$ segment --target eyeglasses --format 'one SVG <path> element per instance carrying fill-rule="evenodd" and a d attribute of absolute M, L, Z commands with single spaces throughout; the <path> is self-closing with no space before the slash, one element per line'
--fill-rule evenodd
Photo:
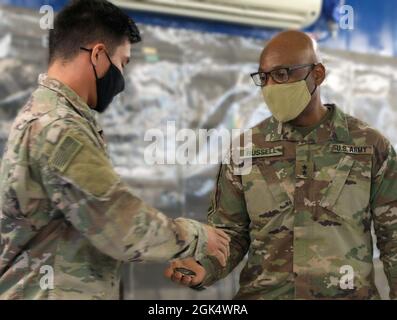
<path fill-rule="evenodd" d="M 269 81 L 269 75 L 273 80 L 273 81 L 279 84 L 282 84 L 288 82 L 290 76 L 293 71 L 304 68 L 309 67 L 311 67 L 311 71 L 317 64 L 313 63 L 311 64 L 307 64 L 297 65 L 289 67 L 281 67 L 273 70 L 269 72 L 262 72 L 252 73 L 251 76 L 255 84 L 256 85 L 261 87 L 266 86 L 268 79 Z M 309 74 L 308 74 L 305 79 L 306 79 Z"/>

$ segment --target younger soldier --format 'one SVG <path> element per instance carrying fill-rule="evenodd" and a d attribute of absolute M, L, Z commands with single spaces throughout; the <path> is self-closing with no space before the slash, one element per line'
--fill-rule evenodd
<path fill-rule="evenodd" d="M 228 236 L 221 231 L 188 219 L 171 220 L 133 195 L 127 186 L 114 171 L 110 162 L 100 126 L 96 122 L 93 109 L 103 113 L 114 97 L 124 89 L 123 69 L 130 59 L 131 44 L 141 41 L 139 31 L 133 22 L 119 8 L 104 0 L 75 0 L 56 17 L 54 30 L 50 32 L 50 66 L 47 75 L 42 75 L 39 80 L 39 86 L 15 120 L 10 133 L 0 172 L 0 299 L 117 299 L 119 292 L 120 266 L 122 261 L 165 261 L 172 258 L 193 256 L 200 260 L 204 254 L 214 255 L 224 265 L 228 253 Z"/>

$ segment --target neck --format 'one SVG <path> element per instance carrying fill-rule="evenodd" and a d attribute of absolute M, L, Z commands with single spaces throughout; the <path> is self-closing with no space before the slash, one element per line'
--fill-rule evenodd
<path fill-rule="evenodd" d="M 62 83 L 70 88 L 87 104 L 89 104 L 89 91 L 87 88 L 87 81 L 84 81 L 83 77 L 79 73 L 75 72 L 76 68 L 71 68 L 68 66 L 58 62 L 54 62 L 49 68 L 47 73 L 49 77 L 58 81 Z"/>
<path fill-rule="evenodd" d="M 328 109 L 322 104 L 320 97 L 316 95 L 309 104 L 303 112 L 295 119 L 290 122 L 292 125 L 302 127 L 309 127 L 314 125 L 321 121 L 326 114 Z"/>

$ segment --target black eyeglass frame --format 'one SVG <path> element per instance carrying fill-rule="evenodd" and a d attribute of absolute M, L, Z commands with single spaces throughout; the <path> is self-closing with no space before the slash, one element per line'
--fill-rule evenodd
<path fill-rule="evenodd" d="M 270 76 L 273 80 L 273 81 L 279 84 L 283 84 L 288 82 L 291 74 L 293 71 L 307 67 L 311 67 L 312 68 L 305 78 L 304 77 L 305 80 L 316 65 L 317 67 L 317 63 L 313 63 L 309 64 L 303 64 L 286 67 L 279 67 L 275 69 L 268 72 L 260 71 L 250 74 L 250 75 L 254 82 L 256 86 L 262 87 L 266 86 Z M 287 80 L 283 81 L 277 81 L 272 73 L 284 69 L 287 71 Z M 256 81 L 255 77 L 263 75 L 265 79 L 264 83 L 259 77 L 259 79 L 260 83 Z"/>

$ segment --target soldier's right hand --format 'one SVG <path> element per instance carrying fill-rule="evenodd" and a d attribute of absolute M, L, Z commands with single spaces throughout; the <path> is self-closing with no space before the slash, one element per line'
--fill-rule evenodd
<path fill-rule="evenodd" d="M 222 267 L 225 267 L 230 253 L 229 242 L 230 244 L 230 237 L 223 231 L 210 226 L 206 225 L 205 228 L 207 232 L 208 241 L 207 246 L 207 255 L 213 256 L 217 258 Z"/>
<path fill-rule="evenodd" d="M 165 277 L 169 278 L 174 282 L 181 285 L 190 287 L 200 285 L 203 281 L 206 275 L 206 270 L 198 263 L 192 258 L 186 258 L 184 259 L 180 259 L 171 261 L 170 265 L 168 267 L 164 272 Z M 188 270 L 193 273 L 192 275 L 184 274 L 180 272 L 180 268 Z"/>

